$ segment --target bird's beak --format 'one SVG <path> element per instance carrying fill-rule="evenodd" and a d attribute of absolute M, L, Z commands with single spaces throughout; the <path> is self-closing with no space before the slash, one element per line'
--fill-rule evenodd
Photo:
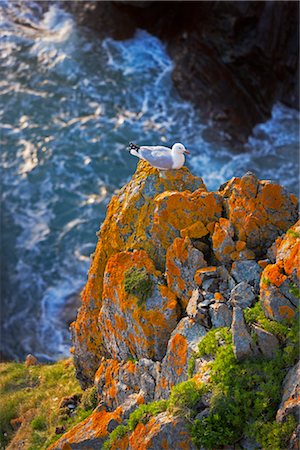
<path fill-rule="evenodd" d="M 184 153 L 189 154 L 191 153 L 186 149 L 185 148 Z"/>

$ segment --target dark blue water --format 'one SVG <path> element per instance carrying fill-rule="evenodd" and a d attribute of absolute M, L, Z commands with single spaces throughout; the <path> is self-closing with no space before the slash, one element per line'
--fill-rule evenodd
<path fill-rule="evenodd" d="M 272 120 L 256 127 L 247 145 L 239 153 L 204 137 L 206 127 L 199 119 L 192 105 L 181 100 L 172 84 L 171 77 L 173 66 L 164 46 L 159 40 L 143 31 L 138 31 L 133 39 L 121 43 L 108 39 L 101 41 L 92 31 L 76 26 L 73 17 L 54 5 L 44 14 L 38 3 L 14 3 L 2 2 L 0 23 L 1 31 L 0 52 L 1 175 L 2 229 L 2 352 L 17 359 L 31 352 L 42 358 L 58 358 L 69 353 L 69 334 L 62 315 L 65 303 L 84 286 L 89 265 L 89 256 L 94 250 L 97 230 L 105 215 L 106 207 L 113 193 L 129 179 L 136 167 L 136 160 L 124 150 L 129 141 L 146 144 L 183 142 L 192 154 L 188 165 L 194 174 L 202 176 L 209 189 L 217 189 L 221 183 L 233 176 L 239 176 L 248 170 L 256 172 L 259 177 L 276 180 L 292 191 L 297 192 L 299 135 L 298 130 L 298 113 L 281 105 L 274 106 Z"/>

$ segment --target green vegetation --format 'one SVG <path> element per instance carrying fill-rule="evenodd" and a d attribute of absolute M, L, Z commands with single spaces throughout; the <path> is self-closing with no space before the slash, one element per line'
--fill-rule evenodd
<path fill-rule="evenodd" d="M 212 394 L 210 412 L 209 416 L 194 421 L 191 430 L 192 437 L 196 446 L 212 449 L 224 445 L 231 445 L 236 442 L 244 435 L 254 439 L 266 449 L 280 450 L 286 448 L 286 441 L 293 427 L 293 422 L 291 418 L 288 424 L 280 425 L 275 420 L 275 415 L 281 396 L 281 386 L 286 372 L 296 362 L 298 349 L 297 342 L 299 334 L 297 330 L 298 324 L 296 323 L 292 326 L 285 326 L 283 335 L 283 328 L 279 329 L 280 334 L 286 343 L 285 347 L 279 351 L 277 357 L 272 360 L 257 359 L 239 362 L 235 358 L 228 329 L 211 330 L 199 344 L 199 356 L 212 355 L 216 358 L 211 364 L 211 381 L 208 388 Z M 262 319 L 260 309 L 256 305 L 256 311 L 248 314 L 248 321 Z M 274 323 L 271 329 L 277 329 Z"/>
<path fill-rule="evenodd" d="M 180 383 L 173 387 L 170 396 L 168 403 L 168 410 L 175 415 L 179 415 L 189 420 L 195 416 L 196 407 L 200 400 L 202 396 L 207 390 L 206 386 L 203 384 L 199 385 L 192 379 L 187 381 Z"/>
<path fill-rule="evenodd" d="M 287 235 L 288 234 L 294 238 L 296 238 L 296 239 L 300 237 L 300 233 L 290 229 L 287 231 Z"/>
<path fill-rule="evenodd" d="M 69 408 L 58 408 L 62 397 L 77 394 L 81 396 L 82 392 L 75 375 L 73 363 L 69 360 L 64 360 L 50 365 L 26 366 L 20 363 L 0 363 L 0 370 L 1 383 L 0 394 L 0 448 L 5 449 L 12 438 L 15 431 L 11 422 L 19 417 L 22 424 L 22 440 L 27 440 L 30 450 L 40 450 L 45 449 L 59 438 L 60 434 L 55 433 L 56 428 L 62 427 L 66 431 L 77 423 L 81 421 L 91 413 L 92 406 L 90 402 L 91 409 L 86 411 L 79 405 L 71 416 Z M 87 401 L 85 407 L 89 406 Z"/>
<path fill-rule="evenodd" d="M 153 287 L 153 283 L 148 273 L 145 268 L 138 268 L 132 267 L 134 268 L 128 269 L 125 273 L 125 277 L 124 286 L 126 294 L 132 294 L 138 298 L 138 305 L 141 306 L 150 295 L 152 291 Z"/>
<path fill-rule="evenodd" d="M 141 404 L 129 417 L 127 425 L 120 425 L 113 430 L 110 434 L 109 439 L 105 442 L 103 446 L 103 450 L 109 450 L 112 446 L 115 441 L 124 437 L 126 433 L 128 433 L 134 430 L 138 423 L 142 423 L 144 424 L 148 422 L 150 418 L 166 410 L 168 406 L 168 402 L 164 400 L 154 401 L 147 404 Z"/>
<path fill-rule="evenodd" d="M 168 402 L 164 400 L 160 400 L 158 401 L 154 401 L 147 404 L 141 404 L 130 416 L 128 420 L 128 426 L 130 431 L 133 431 L 139 422 L 143 423 L 147 423 L 151 417 L 156 415 L 166 410 L 168 406 Z"/>
<path fill-rule="evenodd" d="M 290 286 L 289 293 L 293 295 L 295 298 L 299 299 L 300 297 L 300 292 L 299 285 L 294 284 L 296 283 L 291 283 Z"/>
<path fill-rule="evenodd" d="M 261 282 L 267 286 L 270 286 L 271 282 L 267 277 L 263 276 L 261 278 Z"/>
<path fill-rule="evenodd" d="M 250 325 L 251 324 L 256 323 L 262 328 L 277 336 L 280 341 L 285 341 L 289 332 L 289 327 L 288 323 L 286 324 L 281 323 L 266 318 L 264 313 L 260 302 L 258 302 L 251 308 L 246 308 L 244 311 L 244 315 L 246 323 Z"/>
<path fill-rule="evenodd" d="M 211 363 L 211 381 L 205 385 L 199 384 L 193 379 L 181 383 L 173 387 L 169 399 L 165 401 L 152 402 L 145 405 L 141 405 L 130 415 L 127 425 L 120 425 L 111 433 L 103 448 L 110 449 L 115 441 L 134 430 L 138 423 L 147 423 L 150 418 L 167 409 L 174 415 L 179 415 L 186 418 L 190 424 L 191 435 L 194 443 L 198 448 L 214 449 L 224 445 L 232 445 L 244 436 L 252 438 L 260 444 L 264 450 L 285 450 L 291 434 L 297 425 L 293 417 L 289 417 L 285 424 L 276 423 L 275 416 L 281 397 L 281 386 L 287 371 L 297 362 L 299 339 L 299 326 L 298 322 L 282 324 L 267 319 L 264 314 L 259 303 L 247 311 L 245 315 L 248 323 L 256 323 L 280 337 L 283 346 L 278 352 L 277 357 L 271 360 L 259 359 L 238 362 L 234 356 L 231 331 L 227 328 L 212 329 L 198 344 L 198 353 L 193 355 L 189 366 L 190 374 L 194 370 L 195 358 L 202 357 L 209 355 L 215 358 Z M 211 396 L 209 416 L 195 419 L 201 398 L 205 392 L 210 392 Z"/>
<path fill-rule="evenodd" d="M 95 409 L 98 403 L 98 397 L 97 390 L 96 386 L 95 386 L 88 388 L 83 394 L 81 400 L 81 404 L 82 408 L 86 411 Z"/>

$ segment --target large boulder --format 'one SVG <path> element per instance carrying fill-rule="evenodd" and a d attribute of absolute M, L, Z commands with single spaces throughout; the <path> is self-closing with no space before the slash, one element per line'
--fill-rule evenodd
<path fill-rule="evenodd" d="M 100 406 L 88 417 L 63 435 L 60 439 L 50 446 L 48 450 L 97 450 L 102 447 L 103 444 L 109 434 L 122 420 L 122 407 L 117 408 L 114 412 L 107 412 L 105 408 Z"/>
<path fill-rule="evenodd" d="M 283 321 L 294 317 L 300 304 L 299 278 L 300 272 L 300 222 L 298 221 L 295 225 L 288 230 L 285 236 L 276 240 L 276 263 L 268 265 L 264 270 L 262 274 L 260 286 L 260 295 L 262 306 L 267 317 L 274 320 Z"/>
<path fill-rule="evenodd" d="M 166 252 L 165 242 L 171 242 L 176 237 L 180 237 L 180 229 L 184 227 L 189 220 L 185 218 L 190 216 L 190 222 L 195 221 L 196 207 L 191 200 L 187 206 L 186 214 L 178 225 L 177 231 L 170 228 L 165 219 L 159 219 L 164 210 L 158 207 L 154 200 L 161 193 L 168 192 L 172 199 L 173 215 L 181 208 L 181 198 L 187 199 L 191 192 L 197 191 L 200 198 L 202 192 L 209 196 L 201 178 L 193 177 L 187 168 L 167 172 L 166 177 L 161 177 L 158 171 L 145 162 L 141 161 L 131 181 L 122 188 L 112 199 L 108 208 L 106 218 L 100 230 L 98 243 L 91 264 L 86 285 L 82 293 L 82 305 L 78 312 L 77 320 L 71 325 L 74 347 L 74 359 L 78 377 L 83 386 L 90 384 L 104 354 L 101 324 L 100 326 L 98 318 L 102 304 L 103 277 L 108 259 L 113 255 L 120 252 L 135 249 L 145 250 L 153 259 L 155 264 L 162 270 L 164 262 L 157 252 L 157 244 L 161 249 L 160 255 Z M 153 237 L 153 221 L 158 221 L 161 235 L 164 239 L 164 243 L 160 244 L 157 230 L 155 234 L 155 243 Z M 171 195 L 174 191 L 178 194 L 176 199 Z M 220 215 L 221 207 L 217 210 Z M 171 206 L 169 201 L 169 211 Z"/>
<path fill-rule="evenodd" d="M 287 192 L 285 188 L 269 181 L 259 181 L 254 174 L 249 172 L 241 178 L 233 178 L 222 187 L 221 193 L 225 200 L 226 215 L 233 226 L 238 240 L 245 241 L 248 249 L 253 250 L 256 256 L 264 255 L 276 238 L 294 224 L 297 219 L 298 212 L 297 208 L 298 204 L 296 196 Z"/>

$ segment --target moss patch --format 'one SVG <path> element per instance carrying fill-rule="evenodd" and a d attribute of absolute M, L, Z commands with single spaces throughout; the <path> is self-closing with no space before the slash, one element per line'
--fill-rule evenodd
<path fill-rule="evenodd" d="M 300 238 L 300 233 L 290 229 L 287 231 L 287 235 L 288 234 L 292 237 L 298 239 L 296 238 Z"/>
<path fill-rule="evenodd" d="M 25 367 L 22 363 L 0 363 L 0 372 L 1 385 L 0 392 L 0 448 L 5 449 L 15 433 L 13 420 L 19 418 L 22 427 L 20 431 L 22 440 L 28 442 L 28 447 L 32 450 L 40 450 L 45 449 L 62 435 L 56 433 L 56 428 L 62 428 L 66 431 L 85 418 L 91 413 L 91 409 L 86 411 L 79 405 L 71 416 L 69 408 L 60 409 L 59 405 L 62 398 L 76 394 L 82 395 L 82 391 L 76 378 L 73 363 L 68 359 L 52 364 Z"/>
<path fill-rule="evenodd" d="M 145 268 L 137 268 L 133 267 L 125 272 L 124 287 L 126 293 L 136 296 L 138 299 L 138 304 L 141 305 L 151 294 L 153 287 L 153 283 L 148 273 Z"/>

